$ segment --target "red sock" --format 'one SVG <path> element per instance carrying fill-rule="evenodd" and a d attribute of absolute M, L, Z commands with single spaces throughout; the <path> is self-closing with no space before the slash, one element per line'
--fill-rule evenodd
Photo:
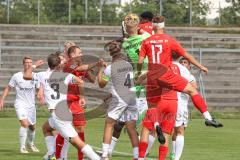
<path fill-rule="evenodd" d="M 85 141 L 84 132 L 79 132 L 78 135 L 83 142 Z M 83 154 L 79 148 L 78 153 L 78 160 L 83 160 Z"/>
<path fill-rule="evenodd" d="M 204 100 L 200 94 L 197 94 L 191 97 L 193 103 L 198 110 L 202 113 L 206 112 L 208 110 L 207 107 L 207 106 Z"/>
<path fill-rule="evenodd" d="M 145 156 L 148 145 L 146 142 L 139 142 L 139 158 L 145 158 Z"/>
<path fill-rule="evenodd" d="M 56 138 L 56 144 L 55 142 L 56 147 L 56 151 L 55 152 L 56 159 L 60 158 L 62 149 L 64 144 L 64 139 L 59 133 Z"/>
<path fill-rule="evenodd" d="M 168 153 L 168 147 L 164 146 L 160 146 L 159 149 L 159 160 L 165 160 L 166 157 Z"/>

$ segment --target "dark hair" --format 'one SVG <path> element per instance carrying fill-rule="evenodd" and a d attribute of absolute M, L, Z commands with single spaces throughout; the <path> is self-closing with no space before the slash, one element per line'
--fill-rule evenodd
<path fill-rule="evenodd" d="M 181 56 L 175 52 L 172 52 L 172 59 L 175 60 L 179 59 Z"/>
<path fill-rule="evenodd" d="M 56 68 L 61 62 L 60 57 L 56 54 L 50 54 L 47 59 L 48 63 L 48 65 L 51 70 Z"/>
<path fill-rule="evenodd" d="M 153 21 L 152 19 L 153 23 L 160 23 L 165 22 L 165 17 L 163 16 L 154 16 Z"/>
<path fill-rule="evenodd" d="M 113 40 L 107 43 L 107 45 L 106 43 L 104 47 L 105 51 L 110 52 L 110 55 L 114 55 L 116 53 L 120 53 L 121 51 L 121 49 L 122 41 L 118 39 L 119 40 Z"/>
<path fill-rule="evenodd" d="M 80 49 L 80 47 L 76 46 L 72 46 L 68 48 L 67 53 L 70 58 L 71 56 L 70 57 L 71 53 L 75 52 L 77 48 Z"/>
<path fill-rule="evenodd" d="M 183 57 L 181 58 L 180 58 L 179 62 L 181 62 L 181 61 L 185 60 L 190 64 L 189 60 L 184 57 Z"/>
<path fill-rule="evenodd" d="M 147 19 L 148 21 L 152 21 L 153 17 L 154 17 L 153 13 L 149 11 L 146 11 L 144 12 L 139 16 L 143 19 Z"/>
<path fill-rule="evenodd" d="M 27 59 L 33 60 L 29 57 L 24 57 L 23 60 L 23 65 Z"/>
<path fill-rule="evenodd" d="M 60 51 L 56 51 L 55 53 L 56 55 L 61 56 L 62 52 Z"/>

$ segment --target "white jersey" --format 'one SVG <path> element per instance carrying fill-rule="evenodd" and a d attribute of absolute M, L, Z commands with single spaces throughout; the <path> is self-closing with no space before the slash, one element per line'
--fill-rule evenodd
<path fill-rule="evenodd" d="M 8 85 L 13 88 L 14 86 L 16 90 L 16 96 L 15 105 L 14 103 L 15 108 L 22 107 L 29 107 L 27 108 L 35 107 L 35 99 L 36 87 L 38 86 L 38 82 L 39 83 L 35 73 L 33 73 L 33 79 L 31 80 L 26 80 L 22 77 L 24 76 L 23 72 L 17 72 L 19 73 L 15 73 L 11 78 Z"/>
<path fill-rule="evenodd" d="M 73 83 L 74 79 L 74 75 L 66 73 L 60 72 L 55 72 L 48 70 L 44 72 L 39 72 L 37 75 L 40 83 L 43 88 L 44 88 L 44 92 L 45 102 L 47 103 L 48 107 L 48 109 L 55 109 L 56 106 L 62 101 L 66 101 L 67 99 L 68 84 Z"/>
<path fill-rule="evenodd" d="M 120 102 L 124 102 L 123 101 L 129 105 L 135 105 L 136 103 L 136 98 L 133 81 L 133 70 L 132 66 L 129 62 L 122 60 L 118 61 L 117 61 L 106 67 L 106 68 L 104 71 L 104 75 L 111 84 L 111 88 L 110 91 L 113 97 L 117 98 Z"/>

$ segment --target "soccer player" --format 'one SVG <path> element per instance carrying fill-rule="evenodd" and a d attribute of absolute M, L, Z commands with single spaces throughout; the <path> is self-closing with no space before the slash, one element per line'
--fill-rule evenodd
<path fill-rule="evenodd" d="M 69 47 L 67 52 L 68 60 L 66 64 L 64 66 L 63 71 L 67 73 L 71 73 L 75 75 L 76 76 L 88 79 L 91 83 L 95 83 L 95 76 L 91 73 L 91 69 L 96 66 L 99 62 L 97 62 L 90 64 L 82 64 L 81 59 L 82 53 L 81 49 L 77 46 L 73 46 Z M 84 103 L 82 106 L 79 102 L 79 91 L 78 86 L 74 84 L 70 84 L 69 86 L 67 99 L 69 107 L 72 112 L 73 116 L 73 124 L 78 133 L 78 134 L 82 141 L 86 140 L 85 139 L 84 132 L 84 128 L 86 124 L 84 112 Z M 56 139 L 56 158 L 67 158 L 67 154 L 66 154 L 68 149 L 67 145 L 68 145 L 66 141 L 64 142 L 63 136 L 59 135 L 58 135 Z M 80 149 L 79 151 L 78 149 L 78 160 L 82 160 L 83 158 L 83 154 Z M 64 147 L 63 151 L 62 147 Z M 62 156 L 61 154 L 62 151 Z"/>
<path fill-rule="evenodd" d="M 9 83 L 4 90 L 4 91 L 1 98 L 0 99 L 0 110 L 2 110 L 4 105 L 4 101 L 9 92 L 12 88 L 16 88 L 16 97 L 14 105 L 17 116 L 20 122 L 19 136 L 20 144 L 20 153 L 28 153 L 27 149 L 26 148 L 26 141 L 28 138 L 28 142 L 27 144 L 30 150 L 34 152 L 39 152 L 38 148 L 34 145 L 35 134 L 36 122 L 36 115 L 35 96 L 37 84 L 38 82 L 35 76 L 34 72 L 29 73 L 33 76 L 33 79 L 26 79 L 26 76 L 28 68 L 32 68 L 32 67 L 36 68 L 44 63 L 43 61 L 39 61 L 34 65 L 32 65 L 32 59 L 29 57 L 24 57 L 23 62 L 23 71 L 18 72 L 14 74 L 11 78 Z"/>
<path fill-rule="evenodd" d="M 58 54 L 51 54 L 48 58 L 48 63 L 50 70 L 44 71 L 46 72 L 41 72 L 37 74 L 39 80 L 44 89 L 44 98 L 48 106 L 51 116 L 48 120 L 43 126 L 43 130 L 48 151 L 48 160 L 54 160 L 55 158 L 54 151 L 55 153 L 54 146 L 54 138 L 52 131 L 55 129 L 66 139 L 74 146 L 79 150 L 84 153 L 87 157 L 93 160 L 100 160 L 99 156 L 93 151 L 91 147 L 83 142 L 78 135 L 78 134 L 72 125 L 72 113 L 69 111 L 67 99 L 67 93 L 69 88 L 68 84 L 73 84 L 78 85 L 79 92 L 81 93 L 78 103 L 85 104 L 85 101 L 83 95 L 83 81 L 78 77 L 72 74 L 64 73 L 60 71 L 60 63 L 61 61 Z"/>
<path fill-rule="evenodd" d="M 175 124 L 175 127 L 174 132 L 172 138 L 172 150 L 171 159 L 174 160 L 179 160 L 181 156 L 183 150 L 184 144 L 184 132 L 188 122 L 188 116 L 189 112 L 188 111 L 188 107 L 189 95 L 179 92 L 177 93 L 178 99 L 178 106 Z M 187 59 L 183 58 L 180 58 L 179 63 L 184 66 L 189 70 L 191 69 L 190 63 Z M 197 85 L 195 77 L 191 74 L 190 77 L 189 81 L 194 88 L 197 88 Z M 177 62 L 173 62 L 176 64 L 177 64 Z"/>
<path fill-rule="evenodd" d="M 149 61 L 148 66 L 148 73 L 144 75 L 147 82 L 147 97 L 148 101 L 152 99 L 153 96 L 160 95 L 161 97 L 161 88 L 166 87 L 173 90 L 186 93 L 190 95 L 193 102 L 196 107 L 203 115 L 205 119 L 205 124 L 211 126 L 218 127 L 222 127 L 222 124 L 218 122 L 213 119 L 208 111 L 207 106 L 203 99 L 196 89 L 184 78 L 179 75 L 174 74 L 174 73 L 170 68 L 172 61 L 171 57 L 173 52 L 188 59 L 189 61 L 203 71 L 207 73 L 208 69 L 197 62 L 197 60 L 183 49 L 180 44 L 175 41 L 171 36 L 164 34 L 164 23 L 165 19 L 161 16 L 156 16 L 153 20 L 153 25 L 155 34 L 143 41 L 139 56 L 138 73 L 136 73 L 140 76 L 143 60 L 147 55 Z M 159 125 L 153 121 L 153 123 L 150 123 L 150 126 L 144 126 L 142 132 L 141 137 L 141 141 L 139 144 L 139 152 L 140 158 L 144 158 L 144 156 L 147 144 L 148 138 L 146 138 L 149 133 L 148 128 L 155 126 L 158 136 L 159 141 L 161 144 L 165 144 L 166 140 Z M 152 116 L 161 116 L 165 113 L 160 111 L 156 114 L 157 110 L 148 110 L 145 118 L 151 119 Z M 161 155 L 165 156 L 167 152 L 168 148 L 166 146 L 159 149 Z M 161 105 L 161 99 L 156 99 Z M 174 112 L 174 110 L 171 111 Z M 164 126 L 164 124 L 161 125 Z"/>
<path fill-rule="evenodd" d="M 109 81 L 111 83 L 111 87 L 110 91 L 112 96 L 107 101 L 109 107 L 107 111 L 107 115 L 105 119 L 105 123 L 103 140 L 102 149 L 103 153 L 102 154 L 102 159 L 104 160 L 108 159 L 109 153 L 109 148 L 111 141 L 112 135 L 112 131 L 115 123 L 121 118 L 123 122 L 125 122 L 128 133 L 132 144 L 133 150 L 133 158 L 136 160 L 138 157 L 138 137 L 136 129 L 136 121 L 138 118 L 138 110 L 136 106 L 136 94 L 129 89 L 133 86 L 131 79 L 133 79 L 133 69 L 131 64 L 127 60 L 127 56 L 121 53 L 121 45 L 115 41 L 110 41 L 107 45 L 111 58 L 112 56 L 112 61 L 111 65 L 107 66 L 103 71 L 101 65 L 98 74 L 98 82 L 100 89 L 106 86 Z"/>
<path fill-rule="evenodd" d="M 152 22 L 153 16 L 154 16 L 152 12 L 148 11 L 143 12 L 140 16 L 141 18 L 141 21 L 139 25 L 138 26 L 139 28 L 147 32 L 151 35 L 154 34 Z"/>

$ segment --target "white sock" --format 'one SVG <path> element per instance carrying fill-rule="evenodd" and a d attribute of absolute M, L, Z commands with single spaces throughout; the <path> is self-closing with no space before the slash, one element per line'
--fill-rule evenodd
<path fill-rule="evenodd" d="M 151 135 L 149 135 L 148 146 L 147 150 L 146 151 L 146 155 L 145 156 L 148 154 L 153 145 L 155 141 L 155 137 Z"/>
<path fill-rule="evenodd" d="M 103 154 L 102 152 L 102 157 L 108 157 L 108 154 L 110 145 L 108 144 L 102 143 L 102 150 Z"/>
<path fill-rule="evenodd" d="M 115 148 L 116 144 L 118 140 L 116 137 L 112 137 L 111 143 L 109 147 L 109 156 L 111 156 Z"/>
<path fill-rule="evenodd" d="M 180 135 L 179 134 L 176 138 L 176 142 L 175 153 L 175 160 L 179 160 L 182 154 L 183 149 L 184 145 L 184 136 Z"/>
<path fill-rule="evenodd" d="M 176 155 L 175 154 L 176 150 L 176 141 L 172 141 L 172 154 Z"/>
<path fill-rule="evenodd" d="M 35 130 L 33 131 L 29 129 L 28 130 L 27 132 L 28 136 L 28 142 L 31 146 L 32 145 L 34 144 L 35 136 Z"/>
<path fill-rule="evenodd" d="M 45 141 L 47 149 L 47 154 L 50 155 L 54 154 L 55 152 L 55 137 L 53 136 L 46 136 L 45 139 Z"/>
<path fill-rule="evenodd" d="M 203 113 L 204 118 L 210 120 L 212 120 L 212 117 L 208 111 L 207 111 Z"/>
<path fill-rule="evenodd" d="M 134 147 L 133 150 L 133 157 L 134 159 L 138 159 L 139 152 L 139 148 L 138 147 Z"/>
<path fill-rule="evenodd" d="M 82 154 L 83 152 L 84 154 L 85 155 L 92 160 L 100 160 L 100 157 L 95 153 L 91 147 L 92 146 L 86 145 L 81 149 Z"/>
<path fill-rule="evenodd" d="M 27 128 L 25 128 L 21 126 L 19 130 L 19 136 L 20 144 L 20 148 L 25 148 L 26 141 L 27 137 Z"/>
<path fill-rule="evenodd" d="M 67 160 L 68 152 L 69 146 L 69 142 L 65 139 L 64 138 L 64 142 L 61 152 L 61 158 L 63 159 L 64 157 L 64 160 Z"/>

